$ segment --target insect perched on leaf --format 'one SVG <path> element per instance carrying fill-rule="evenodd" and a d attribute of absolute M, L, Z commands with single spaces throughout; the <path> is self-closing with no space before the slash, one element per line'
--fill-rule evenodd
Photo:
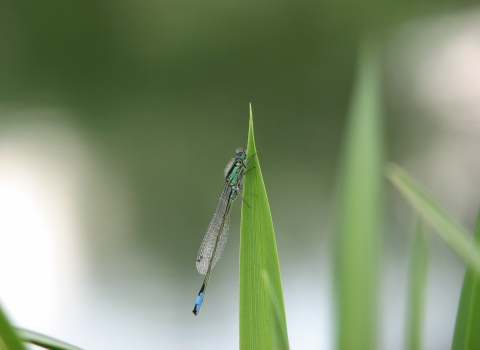
<path fill-rule="evenodd" d="M 240 193 L 243 177 L 246 172 L 247 165 L 246 160 L 246 150 L 240 148 L 236 150 L 236 157 L 229 162 L 225 170 L 225 184 L 220 196 L 215 212 L 206 232 L 205 236 L 200 247 L 196 261 L 196 265 L 198 272 L 205 275 L 204 281 L 196 299 L 195 305 L 193 311 L 194 315 L 198 314 L 202 305 L 210 275 L 213 268 L 222 255 L 227 239 L 229 229 L 230 217 L 230 210 L 233 202 Z"/>

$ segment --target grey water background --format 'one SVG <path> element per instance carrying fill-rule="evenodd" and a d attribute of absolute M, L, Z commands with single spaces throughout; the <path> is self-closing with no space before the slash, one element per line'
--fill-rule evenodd
<path fill-rule="evenodd" d="M 0 231 L 3 253 L 18 252 L 4 263 L 0 301 L 18 325 L 43 332 L 88 349 L 229 349 L 238 347 L 238 284 L 239 202 L 233 208 L 230 235 L 223 258 L 213 272 L 204 305 L 198 318 L 190 314 L 203 277 L 196 272 L 194 260 L 223 185 L 222 171 L 237 147 L 246 147 L 250 101 L 253 107 L 256 142 L 273 217 L 280 260 L 290 341 L 292 349 L 331 349 L 334 345 L 332 246 L 335 177 L 356 66 L 358 43 L 366 27 L 375 29 L 384 46 L 385 140 L 387 159 L 405 166 L 463 223 L 472 229 L 478 205 L 480 86 L 479 10 L 461 2 L 371 2 L 361 5 L 353 2 L 169 1 L 0 2 L 0 189 L 4 189 L 4 226 Z M 385 236 L 379 335 L 380 349 L 400 349 L 403 345 L 409 238 L 414 215 L 391 187 L 386 187 Z M 439 240 L 434 237 L 428 283 L 424 343 L 427 349 L 449 349 L 464 266 Z M 35 268 L 37 276 L 46 276 L 32 281 L 27 273 Z M 19 187 L 24 201 L 13 202 Z M 28 242 L 37 242 L 27 252 Z"/>

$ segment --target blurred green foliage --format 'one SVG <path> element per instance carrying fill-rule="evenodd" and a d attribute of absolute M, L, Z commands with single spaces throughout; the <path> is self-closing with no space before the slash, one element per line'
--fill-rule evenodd
<path fill-rule="evenodd" d="M 175 273 L 177 269 L 195 274 L 193 260 L 224 181 L 221 172 L 236 146 L 244 146 L 248 103 L 252 102 L 256 112 L 257 147 L 262 150 L 262 165 L 277 228 L 277 241 L 300 257 L 308 235 L 319 235 L 320 220 L 328 216 L 328 211 L 319 209 L 330 196 L 354 79 L 359 39 L 366 30 L 376 33 L 382 42 L 400 24 L 417 18 L 449 13 L 470 6 L 470 1 L 328 1 L 178 1 L 174 2 L 160 1 L 69 1 L 53 0 L 40 2 L 0 2 L 0 122 L 42 121 L 43 115 L 3 112 L 45 107 L 63 111 L 63 117 L 82 133 L 92 152 L 131 187 L 131 203 L 136 220 L 129 244 L 161 261 L 175 278 L 188 278 L 187 273 Z M 97 227 L 86 227 L 94 257 L 101 260 L 116 252 L 115 242 L 101 239 L 103 232 Z M 376 285 L 376 272 L 364 268 L 365 293 Z M 375 323 L 373 319 L 365 323 L 364 345 L 373 343 Z M 386 144 L 387 151 L 396 138 L 409 139 L 396 134 L 403 119 L 397 117 Z M 238 211 L 232 213 L 232 231 L 238 231 Z M 376 237 L 367 237 L 366 241 L 375 251 Z M 376 228 L 377 218 L 372 216 L 370 221 Z"/>
<path fill-rule="evenodd" d="M 377 38 L 371 32 L 362 41 L 358 61 L 358 69 L 350 109 L 348 126 L 346 132 L 340 172 L 338 179 L 338 201 L 336 217 L 335 251 L 335 297 L 337 304 L 337 320 L 338 326 L 337 341 L 339 349 L 375 349 L 377 334 L 378 293 L 379 267 L 381 259 L 381 248 L 384 240 L 381 219 L 383 215 L 382 208 L 384 182 L 382 177 L 383 153 L 383 114 L 380 64 L 380 52 Z"/>
<path fill-rule="evenodd" d="M 244 146 L 244 132 L 247 128 L 247 105 L 252 101 L 256 111 L 256 127 L 264 157 L 272 161 L 264 165 L 267 174 L 283 174 L 270 178 L 272 198 L 283 196 L 287 202 L 299 199 L 306 203 L 313 203 L 319 196 L 307 184 L 320 175 L 319 192 L 330 196 L 344 121 L 351 91 L 359 37 L 366 27 L 382 33 L 409 19 L 451 11 L 467 4 L 451 1 L 370 1 L 362 3 L 351 1 L 200 1 L 131 1 L 58 1 L 18 2 L 0 2 L 0 103 L 3 110 L 54 107 L 68 112 L 70 122 L 81 130 L 98 156 L 114 164 L 119 176 L 126 178 L 133 189 L 137 222 L 133 242 L 142 249 L 168 256 L 172 265 L 191 270 L 191 263 L 183 254 L 193 257 L 218 195 L 214 190 L 221 182 L 221 171 L 235 147 Z M 313 207 L 297 214 L 295 220 L 284 224 L 299 228 L 306 220 L 306 216 L 319 210 Z M 295 173 L 303 174 L 286 189 L 283 183 Z M 109 244 L 97 247 L 99 257 L 112 249 Z M 93 229 L 89 234 L 93 241 L 101 234 Z M 301 230 L 297 242 L 301 242 L 305 230 Z M 296 160 L 285 166 L 285 159 Z"/>

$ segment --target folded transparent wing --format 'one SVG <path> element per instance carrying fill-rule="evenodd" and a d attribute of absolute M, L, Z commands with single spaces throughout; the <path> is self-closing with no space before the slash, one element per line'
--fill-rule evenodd
<path fill-rule="evenodd" d="M 226 183 L 220 196 L 215 212 L 207 230 L 199 250 L 196 262 L 196 266 L 199 273 L 206 274 L 211 259 L 213 255 L 213 251 L 216 243 L 218 234 L 221 235 L 217 247 L 212 265 L 212 269 L 220 258 L 224 250 L 228 235 L 230 219 L 230 196 L 232 189 L 231 185 Z M 222 232 L 220 233 L 219 232 L 223 222 Z"/>

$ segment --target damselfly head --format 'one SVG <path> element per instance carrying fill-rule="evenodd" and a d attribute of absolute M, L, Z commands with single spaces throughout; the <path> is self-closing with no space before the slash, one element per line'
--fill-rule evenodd
<path fill-rule="evenodd" d="M 246 150 L 242 148 L 237 148 L 236 151 L 236 158 L 245 159 L 246 159 Z"/>
<path fill-rule="evenodd" d="M 243 162 L 246 158 L 246 150 L 242 148 L 237 148 L 236 151 L 236 158 L 232 158 L 227 165 L 224 172 L 224 175 L 227 176 L 234 165 L 235 164 L 239 161 Z"/>

